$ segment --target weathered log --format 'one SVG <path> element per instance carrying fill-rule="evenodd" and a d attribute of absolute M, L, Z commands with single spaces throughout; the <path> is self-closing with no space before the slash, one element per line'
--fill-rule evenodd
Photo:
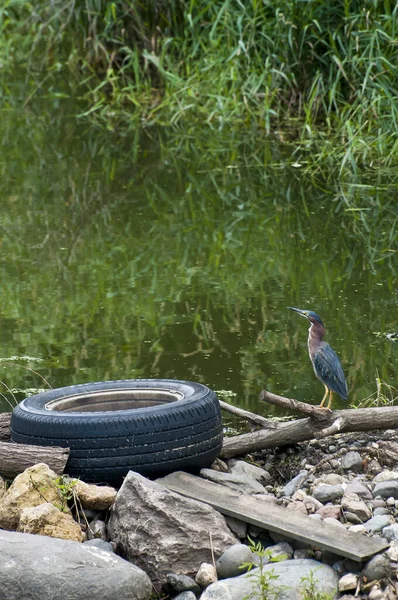
<path fill-rule="evenodd" d="M 0 441 L 8 442 L 11 439 L 10 434 L 10 425 L 11 417 L 12 413 L 0 413 Z"/>
<path fill-rule="evenodd" d="M 222 409 L 234 415 L 242 418 L 257 426 L 265 428 L 269 428 L 273 429 L 276 428 L 276 423 L 266 418 L 246 410 L 231 405 L 224 401 L 219 400 L 220 405 Z"/>
<path fill-rule="evenodd" d="M 261 398 L 274 404 L 309 414 L 309 418 L 279 424 L 273 429 L 264 429 L 224 439 L 221 457 L 227 458 L 265 449 L 288 445 L 313 439 L 326 437 L 338 433 L 358 431 L 393 429 L 398 427 L 398 407 L 381 407 L 358 409 L 332 410 L 316 407 L 291 399 L 279 396 L 263 391 Z"/>
<path fill-rule="evenodd" d="M 0 442 L 0 475 L 6 478 L 12 478 L 22 472 L 27 468 L 39 463 L 46 463 L 56 474 L 62 474 L 69 456 L 69 449 L 58 447 L 46 447 L 14 443 Z"/>

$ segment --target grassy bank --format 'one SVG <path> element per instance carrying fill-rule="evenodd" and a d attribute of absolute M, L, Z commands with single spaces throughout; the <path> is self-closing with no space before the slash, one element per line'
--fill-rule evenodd
<path fill-rule="evenodd" d="M 104 0 L 33 2 L 11 0 L 2 3 L 0 15 L 0 54 L 4 72 L 10 74 L 17 65 L 25 71 L 30 88 L 25 101 L 37 94 L 65 94 L 57 76 L 61 74 L 84 101 L 82 115 L 97 119 L 113 129 L 121 121 L 129 123 L 139 118 L 146 124 L 206 123 L 215 128 L 234 125 L 260 126 L 266 133 L 293 140 L 301 154 L 310 151 L 312 160 L 321 166 L 339 165 L 340 170 L 356 170 L 358 166 L 392 166 L 397 156 L 398 80 L 397 8 L 392 0 L 340 0 L 331 4 L 320 0 L 277 0 L 273 2 L 229 0 L 163 0 L 144 2 L 121 0 L 110 2 Z"/>

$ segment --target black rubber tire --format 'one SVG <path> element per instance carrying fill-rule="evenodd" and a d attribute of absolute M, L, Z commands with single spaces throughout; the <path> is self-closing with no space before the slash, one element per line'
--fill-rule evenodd
<path fill-rule="evenodd" d="M 36 445 L 70 447 L 70 456 L 64 472 L 89 482 L 101 482 L 120 483 L 129 470 L 153 477 L 174 470 L 197 470 L 210 465 L 220 452 L 223 440 L 221 410 L 216 394 L 203 384 L 183 381 L 154 379 L 142 380 L 123 380 L 83 384 L 56 389 L 32 396 L 22 401 L 13 411 L 11 422 L 11 439 L 15 442 Z M 51 403 L 76 396 L 84 404 L 85 396 L 95 397 L 95 392 L 115 392 L 120 395 L 126 389 L 126 396 L 130 391 L 148 389 L 177 393 L 181 399 L 153 406 L 127 409 L 85 412 L 70 412 L 45 408 Z"/>

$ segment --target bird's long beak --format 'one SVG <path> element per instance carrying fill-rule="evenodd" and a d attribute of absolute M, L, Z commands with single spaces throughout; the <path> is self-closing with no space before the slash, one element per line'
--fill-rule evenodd
<path fill-rule="evenodd" d="M 302 316 L 306 318 L 308 318 L 307 311 L 302 310 L 297 308 L 291 307 L 287 307 L 287 308 L 292 310 L 298 313 Z"/>

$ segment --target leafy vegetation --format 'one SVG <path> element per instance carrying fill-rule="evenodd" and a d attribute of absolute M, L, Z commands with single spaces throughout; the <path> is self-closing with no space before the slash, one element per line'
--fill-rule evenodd
<path fill-rule="evenodd" d="M 71 94 L 82 97 L 80 114 L 103 123 L 111 131 L 123 123 L 163 124 L 176 126 L 204 122 L 216 129 L 239 125 L 245 128 L 255 127 L 290 144 L 298 161 L 308 160 L 310 167 L 327 175 L 337 166 L 341 173 L 357 171 L 358 166 L 384 168 L 396 164 L 397 149 L 398 88 L 397 4 L 391 0 L 340 0 L 336 2 L 289 0 L 243 2 L 239 0 L 159 0 L 155 2 L 88 0 L 55 0 L 50 3 L 40 1 L 6 0 L 0 8 L 0 54 L 3 72 L 22 69 L 30 86 L 23 94 L 27 106 L 36 95 L 63 98 Z M 3 94 L 7 95 L 13 83 L 6 77 L 3 81 Z"/>
<path fill-rule="evenodd" d="M 252 590 L 250 595 L 243 598 L 243 600 L 277 600 L 281 595 L 287 586 L 278 582 L 279 576 L 275 574 L 274 569 L 265 568 L 268 564 L 282 561 L 287 559 L 287 555 L 281 555 L 273 558 L 269 550 L 263 547 L 261 541 L 255 542 L 249 538 L 251 551 L 257 556 L 256 562 L 246 563 L 242 566 L 248 573 L 247 577 L 250 578 L 252 585 Z M 299 587 L 297 593 L 300 600 L 332 600 L 332 596 L 324 592 L 318 591 L 318 580 L 315 575 L 317 569 L 310 571 L 308 576 L 301 578 Z"/>

